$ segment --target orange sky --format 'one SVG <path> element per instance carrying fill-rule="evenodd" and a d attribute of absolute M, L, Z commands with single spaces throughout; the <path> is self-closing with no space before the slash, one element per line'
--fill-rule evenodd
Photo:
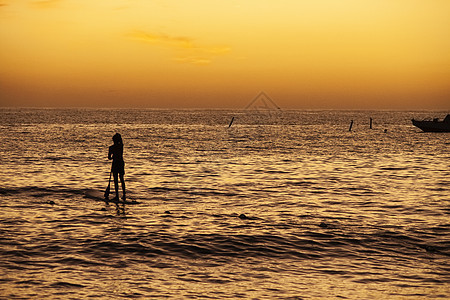
<path fill-rule="evenodd" d="M 242 108 L 264 89 L 282 108 L 427 109 L 450 109 L 450 0 L 185 0 L 8 0 L 0 0 L 0 106 L 80 106 L 174 108 Z"/>

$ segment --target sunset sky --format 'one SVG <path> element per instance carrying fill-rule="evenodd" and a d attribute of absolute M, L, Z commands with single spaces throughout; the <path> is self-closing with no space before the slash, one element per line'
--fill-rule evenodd
<path fill-rule="evenodd" d="M 193 108 L 243 108 L 261 91 L 265 91 L 281 108 L 418 109 L 450 109 L 450 1 L 444 0 L 182 0 L 0 0 L 0 106 L 83 106 L 106 107 Z"/>

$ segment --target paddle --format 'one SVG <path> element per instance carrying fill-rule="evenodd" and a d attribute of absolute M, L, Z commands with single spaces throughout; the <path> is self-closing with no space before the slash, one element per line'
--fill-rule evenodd
<path fill-rule="evenodd" d="M 110 191 L 110 187 L 111 177 L 112 172 L 110 172 L 110 174 L 107 188 L 106 189 L 104 194 L 104 198 L 107 199 L 109 198 Z"/>

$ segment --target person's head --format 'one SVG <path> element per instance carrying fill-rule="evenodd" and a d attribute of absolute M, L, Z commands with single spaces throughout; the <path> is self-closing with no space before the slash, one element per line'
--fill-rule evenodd
<path fill-rule="evenodd" d="M 122 138 L 120 134 L 118 133 L 117 133 L 113 136 L 112 140 L 113 139 L 114 144 L 123 144 Z"/>

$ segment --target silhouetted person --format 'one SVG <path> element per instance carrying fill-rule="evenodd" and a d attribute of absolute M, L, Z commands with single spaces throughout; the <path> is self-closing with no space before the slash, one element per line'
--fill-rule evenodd
<path fill-rule="evenodd" d="M 109 147 L 108 159 L 113 160 L 112 163 L 111 171 L 113 175 L 115 188 L 116 196 L 113 200 L 119 200 L 118 176 L 120 179 L 123 192 L 123 200 L 127 199 L 126 198 L 126 193 L 124 177 L 124 166 L 125 164 L 123 158 L 123 142 L 120 134 L 116 133 L 112 138 L 114 143 L 113 145 Z"/>

